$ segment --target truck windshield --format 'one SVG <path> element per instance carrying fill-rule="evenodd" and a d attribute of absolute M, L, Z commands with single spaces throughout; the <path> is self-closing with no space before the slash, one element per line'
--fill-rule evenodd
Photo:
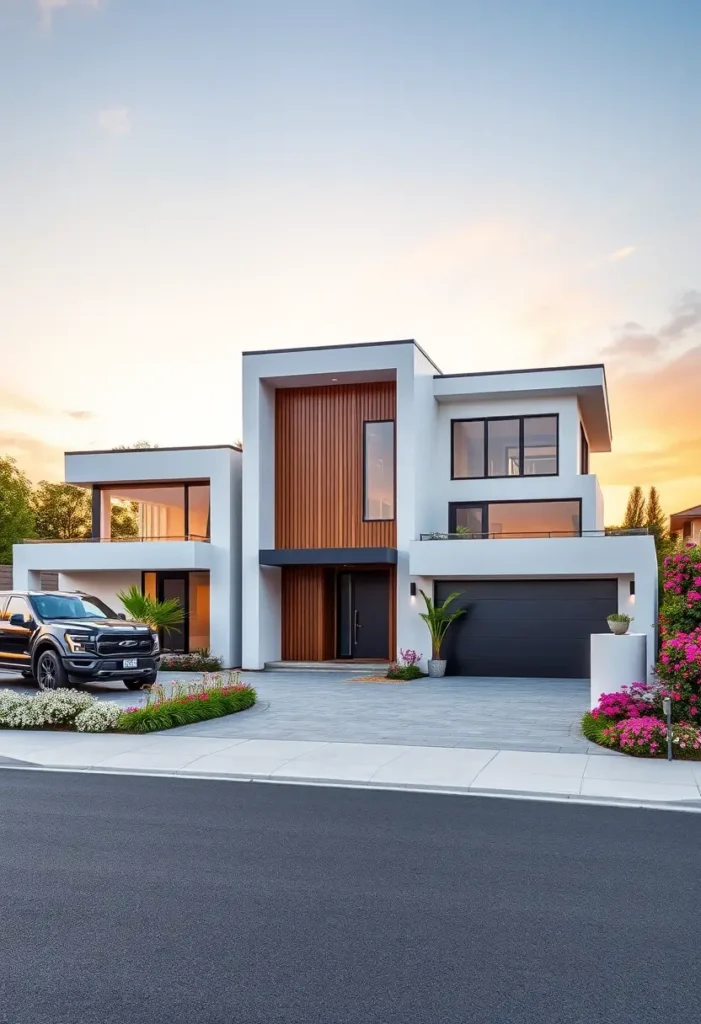
<path fill-rule="evenodd" d="M 86 595 L 79 595 L 44 594 L 40 595 L 32 595 L 30 599 L 37 613 L 43 620 L 52 619 L 94 619 L 117 618 L 116 613 L 97 598 Z"/>

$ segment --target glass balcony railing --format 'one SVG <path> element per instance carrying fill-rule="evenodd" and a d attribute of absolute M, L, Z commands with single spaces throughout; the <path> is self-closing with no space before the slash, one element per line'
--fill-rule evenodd
<path fill-rule="evenodd" d="M 464 530 L 453 533 L 433 532 L 420 534 L 420 541 L 463 540 L 522 539 L 564 538 L 627 536 L 636 536 L 647 535 L 651 532 L 646 528 L 625 529 L 613 528 L 605 528 L 601 530 L 583 531 L 579 530 L 561 531 L 549 531 L 487 532 L 481 533 Z"/>
<path fill-rule="evenodd" d="M 40 538 L 26 539 L 21 543 L 30 544 L 72 544 L 76 543 L 97 544 L 136 543 L 197 541 L 210 543 L 210 537 L 194 534 L 186 535 L 148 536 L 138 536 L 132 535 L 112 537 L 87 537 L 55 538 Z"/>

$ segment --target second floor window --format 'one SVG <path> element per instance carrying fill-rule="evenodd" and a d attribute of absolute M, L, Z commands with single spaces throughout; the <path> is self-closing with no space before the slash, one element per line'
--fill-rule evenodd
<path fill-rule="evenodd" d="M 386 520 L 393 520 L 395 515 L 395 489 L 394 470 L 395 456 L 394 421 L 365 421 L 364 426 L 363 453 L 363 519 L 367 521 Z"/>
<path fill-rule="evenodd" d="M 165 483 L 116 485 L 99 488 L 99 535 L 104 539 L 176 540 L 189 539 L 209 540 L 210 534 L 210 484 L 204 483 L 173 484 Z"/>
<path fill-rule="evenodd" d="M 496 477 L 558 475 L 558 415 L 549 415 L 457 420 L 452 420 L 452 479 L 473 479 Z"/>

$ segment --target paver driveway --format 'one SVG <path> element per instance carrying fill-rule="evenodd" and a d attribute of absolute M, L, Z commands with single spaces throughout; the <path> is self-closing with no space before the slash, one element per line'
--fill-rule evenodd
<path fill-rule="evenodd" d="M 243 672 L 242 677 L 257 688 L 260 703 L 245 713 L 188 726 L 169 732 L 216 737 L 233 737 L 374 743 L 598 753 L 602 749 L 586 741 L 579 730 L 579 720 L 588 706 L 589 688 L 588 680 L 451 677 L 440 680 L 423 679 L 409 683 L 366 683 L 355 681 L 359 677 L 333 672 Z M 98 696 L 128 705 L 138 703 L 142 695 L 126 691 L 120 684 L 88 688 Z M 1 673 L 0 685 L 35 692 L 20 678 Z M 166 682 L 177 676 L 163 672 L 160 677 Z"/>
<path fill-rule="evenodd" d="M 588 706 L 589 685 L 587 680 L 554 680 L 459 677 L 394 684 L 358 682 L 337 673 L 264 672 L 242 674 L 258 690 L 259 704 L 244 714 L 185 727 L 190 735 L 311 740 L 578 752 L 601 750 L 582 737 L 578 723 Z"/>

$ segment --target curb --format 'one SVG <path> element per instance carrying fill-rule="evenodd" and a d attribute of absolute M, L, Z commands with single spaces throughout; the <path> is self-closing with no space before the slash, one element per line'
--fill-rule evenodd
<path fill-rule="evenodd" d="M 316 777 L 274 776 L 251 773 L 237 773 L 220 774 L 190 771 L 186 768 L 177 770 L 136 768 L 127 769 L 107 766 L 65 765 L 39 765 L 27 762 L 0 763 L 0 770 L 44 772 L 54 771 L 72 773 L 120 775 L 182 779 L 239 782 L 287 785 L 299 785 L 349 789 L 357 789 L 505 799 L 638 809 L 701 813 L 701 801 L 648 801 L 603 796 L 597 797 L 541 791 L 536 793 L 509 789 L 475 788 L 415 783 L 375 783 L 371 781 L 328 779 Z"/>

